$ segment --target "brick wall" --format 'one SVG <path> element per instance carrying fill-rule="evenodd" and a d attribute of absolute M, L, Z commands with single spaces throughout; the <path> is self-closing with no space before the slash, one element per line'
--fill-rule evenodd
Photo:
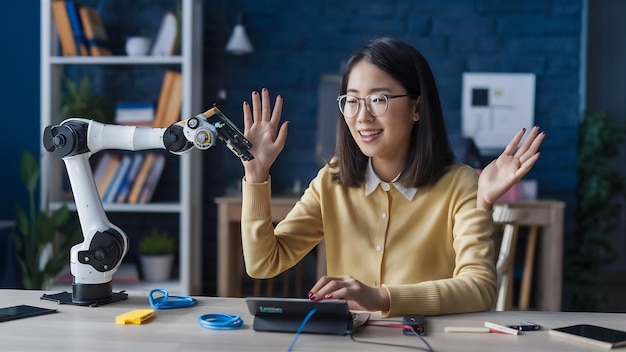
<path fill-rule="evenodd" d="M 449 132 L 459 131 L 461 124 L 461 88 L 463 72 L 528 72 L 537 74 L 535 120 L 549 135 L 541 148 L 542 156 L 528 177 L 539 180 L 539 197 L 560 199 L 568 202 L 568 214 L 572 211 L 576 184 L 577 130 L 579 121 L 582 12 L 582 0 L 476 1 L 449 0 L 311 1 L 305 3 L 285 0 L 232 2 L 222 1 L 206 1 L 205 61 L 208 66 L 205 81 L 207 102 L 212 101 L 218 85 L 225 86 L 228 92 L 227 112 L 239 120 L 241 100 L 249 100 L 250 90 L 268 87 L 273 95 L 280 93 L 285 97 L 284 120 L 292 121 L 286 148 L 272 170 L 275 191 L 287 190 L 295 178 L 311 179 L 318 169 L 314 156 L 316 120 L 317 88 L 320 75 L 336 73 L 352 52 L 373 37 L 391 35 L 407 41 L 421 50 L 431 65 L 438 83 Z M 256 51 L 247 57 L 226 56 L 220 52 L 233 26 L 238 11 L 244 12 L 246 28 Z M 241 169 L 234 158 L 224 158 L 225 177 L 236 179 L 241 175 Z"/>

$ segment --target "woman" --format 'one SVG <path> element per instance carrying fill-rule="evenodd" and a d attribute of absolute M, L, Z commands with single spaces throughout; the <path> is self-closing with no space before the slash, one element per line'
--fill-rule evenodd
<path fill-rule="evenodd" d="M 325 240 L 328 273 L 312 287 L 308 295 L 310 300 L 345 299 L 353 310 L 381 311 L 384 317 L 411 314 L 435 315 L 490 310 L 494 304 L 496 289 L 491 209 L 493 203 L 528 172 L 539 156 L 537 151 L 545 135 L 536 126 L 518 149 L 525 131 L 518 132 L 500 157 L 485 168 L 480 178 L 472 168 L 455 162 L 448 140 L 436 85 L 428 64 L 417 50 L 404 42 L 391 38 L 383 38 L 372 41 L 352 56 L 344 70 L 338 103 L 342 115 L 338 124 L 337 156 L 321 169 L 287 217 L 274 228 L 270 208 L 271 192 L 269 169 L 284 146 L 287 135 L 288 122 L 279 127 L 283 100 L 279 95 L 272 110 L 268 91 L 252 92 L 252 110 L 247 102 L 243 103 L 245 135 L 253 145 L 254 160 L 243 162 L 245 176 L 242 182 L 242 241 L 246 270 L 252 278 L 271 278 L 295 265 L 321 241 Z"/>

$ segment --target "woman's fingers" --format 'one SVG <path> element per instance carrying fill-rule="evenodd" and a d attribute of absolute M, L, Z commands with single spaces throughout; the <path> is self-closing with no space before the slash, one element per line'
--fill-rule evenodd
<path fill-rule="evenodd" d="M 244 132 L 245 132 L 249 131 L 252 126 L 253 121 L 252 118 L 252 114 L 250 108 L 250 107 L 247 101 L 244 101 L 242 104 L 243 117 L 244 123 Z"/>
<path fill-rule="evenodd" d="M 262 113 L 261 119 L 265 121 L 270 121 L 271 115 L 270 113 L 271 109 L 270 110 L 271 106 L 270 100 L 269 93 L 268 89 L 264 88 L 263 88 L 261 93 L 262 99 L 261 109 Z"/>
<path fill-rule="evenodd" d="M 252 99 L 252 122 L 254 123 L 261 120 L 262 108 L 261 103 L 261 99 L 259 94 L 257 91 L 253 91 L 252 94 L 251 101 Z"/>
<path fill-rule="evenodd" d="M 521 129 L 516 133 L 512 139 L 507 145 L 501 155 L 514 155 L 525 132 L 525 129 Z"/>

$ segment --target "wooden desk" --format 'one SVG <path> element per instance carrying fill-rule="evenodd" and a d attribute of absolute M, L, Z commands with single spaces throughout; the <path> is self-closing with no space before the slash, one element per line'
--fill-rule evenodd
<path fill-rule="evenodd" d="M 156 311 L 155 318 L 143 325 L 115 325 L 115 317 L 132 310 L 150 308 L 146 295 L 130 293 L 128 300 L 94 308 L 69 305 L 59 305 L 54 302 L 39 300 L 44 291 L 0 290 L 0 307 L 4 307 L 23 304 L 58 309 L 58 313 L 0 323 L 2 330 L 0 341 L 0 351 L 88 351 L 93 352 L 108 351 L 149 351 L 153 352 L 176 351 L 286 351 L 293 339 L 295 334 L 285 333 L 255 332 L 252 328 L 253 319 L 242 298 L 197 297 L 198 304 L 189 308 Z M 549 351 L 553 352 L 603 350 L 597 347 L 549 335 L 548 329 L 580 323 L 588 323 L 626 331 L 626 314 L 603 313 L 547 312 L 532 311 L 528 312 L 512 311 L 508 312 L 488 312 L 427 317 L 425 338 L 435 351 Z M 406 347 L 395 347 L 353 342 L 348 336 L 301 334 L 293 350 L 303 351 L 407 351 Z M 444 333 L 445 326 L 461 326 L 478 327 L 489 321 L 501 324 L 514 324 L 527 319 L 542 326 L 542 331 L 528 332 L 516 336 L 501 334 Z M 381 343 L 402 344 L 426 349 L 425 345 L 414 336 L 405 336 L 397 329 L 368 326 L 355 335 L 355 339 Z M 233 330 L 212 330 L 201 327 L 198 322 L 199 316 L 211 313 L 238 315 L 245 321 L 243 327 Z M 389 318 L 386 322 L 400 322 L 401 318 Z M 380 315 L 375 313 L 371 318 L 379 321 Z"/>
<path fill-rule="evenodd" d="M 522 209 L 526 215 L 518 222 L 523 226 L 536 225 L 541 227 L 542 231 L 541 252 L 539 260 L 539 265 L 541 273 L 539 283 L 539 309 L 547 311 L 561 311 L 563 240 L 563 215 L 565 203 L 560 201 L 542 201 L 535 201 L 508 203 L 511 207 Z M 241 275 L 243 268 L 243 257 L 241 247 L 240 229 L 241 211 L 241 197 L 220 197 L 215 199 L 218 206 L 218 222 L 217 245 L 218 249 L 217 272 L 217 295 L 225 297 L 241 297 Z M 272 198 L 272 215 L 275 222 L 282 220 L 295 204 L 298 198 Z"/>

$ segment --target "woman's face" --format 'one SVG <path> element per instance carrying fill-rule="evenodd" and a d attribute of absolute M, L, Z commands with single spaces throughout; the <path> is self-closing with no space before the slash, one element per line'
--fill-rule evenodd
<path fill-rule="evenodd" d="M 364 99 L 358 100 L 359 105 L 357 116 L 344 118 L 352 136 L 363 153 L 372 159 L 375 164 L 381 161 L 398 163 L 402 164 L 408 152 L 412 129 L 415 122 L 419 120 L 419 112 L 416 105 L 416 101 L 407 96 L 388 99 L 388 109 L 381 115 L 375 118 L 366 107 Z M 403 95 L 408 93 L 401 84 L 384 71 L 366 60 L 362 60 L 353 67 L 348 77 L 346 94 L 359 98 L 366 98 L 369 94 Z"/>

